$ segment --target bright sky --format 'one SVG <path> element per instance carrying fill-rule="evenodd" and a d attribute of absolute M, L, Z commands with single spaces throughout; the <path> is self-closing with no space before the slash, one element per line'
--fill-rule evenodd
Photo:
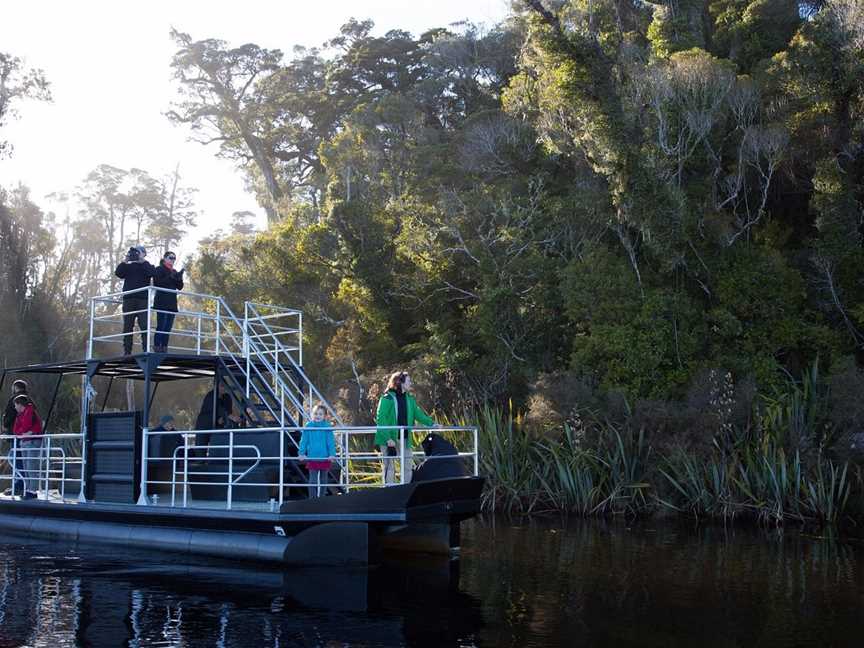
<path fill-rule="evenodd" d="M 95 166 L 105 163 L 122 168 L 143 168 L 158 178 L 171 172 L 179 162 L 183 184 L 198 188 L 199 224 L 179 249 L 183 254 L 192 252 L 198 239 L 218 228 L 227 228 L 232 211 L 249 210 L 259 215 L 258 227 L 266 222 L 253 197 L 244 190 L 242 176 L 230 162 L 215 158 L 216 149 L 187 141 L 188 130 L 171 125 L 164 116 L 176 92 L 169 65 L 175 49 L 169 37 L 170 26 L 188 33 L 195 39 L 220 38 L 234 45 L 250 42 L 290 54 L 293 45 L 316 46 L 338 34 L 339 27 L 351 17 L 374 20 L 378 34 L 396 27 L 416 33 L 462 20 L 492 24 L 506 16 L 508 0 L 327 0 L 323 2 L 302 2 L 298 0 L 154 0 L 144 3 L 98 0 L 4 2 L 0 28 L 0 51 L 24 58 L 29 66 L 42 68 L 52 85 L 53 104 L 19 103 L 20 117 L 6 127 L 1 135 L 15 146 L 12 158 L 0 160 L 0 185 L 7 187 L 22 182 L 31 188 L 34 200 L 47 211 L 55 208 L 44 197 L 54 191 L 72 191 Z"/>

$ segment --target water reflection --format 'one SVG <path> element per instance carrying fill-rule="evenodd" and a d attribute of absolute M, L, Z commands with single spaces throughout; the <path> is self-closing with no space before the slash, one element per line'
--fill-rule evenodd
<path fill-rule="evenodd" d="M 458 590 L 458 563 L 434 559 L 390 564 L 372 570 L 304 569 L 277 571 L 263 567 L 206 562 L 178 564 L 144 552 L 111 552 L 110 558 L 94 557 L 92 547 L 66 548 L 60 545 L 0 537 L 0 648 L 7 646 L 337 646 L 424 646 L 471 645 L 482 620 L 478 600 Z"/>
<path fill-rule="evenodd" d="M 577 521 L 566 525 L 535 521 L 524 525 L 491 523 L 481 530 L 476 526 L 464 535 L 471 552 L 466 558 L 461 587 L 482 597 L 486 623 L 481 639 L 485 645 L 540 646 L 739 646 L 863 645 L 861 620 L 864 609 L 864 575 L 861 545 L 787 532 L 768 533 L 754 529 L 701 528 L 665 523 L 637 525 Z"/>
<path fill-rule="evenodd" d="M 860 626 L 864 604 L 864 574 L 861 544 L 789 533 L 690 527 L 663 523 L 629 526 L 621 523 L 532 521 L 524 524 L 491 519 L 477 521 L 464 528 L 462 564 L 423 558 L 370 570 L 296 569 L 283 571 L 218 561 L 169 562 L 160 554 L 99 549 L 0 538 L 0 648 L 15 646 L 545 646 L 862 646 Z"/>

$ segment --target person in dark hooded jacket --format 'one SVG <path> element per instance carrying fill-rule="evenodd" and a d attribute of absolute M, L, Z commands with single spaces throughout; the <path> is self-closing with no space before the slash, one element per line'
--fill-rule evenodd
<path fill-rule="evenodd" d="M 17 416 L 17 412 L 14 405 L 14 401 L 17 396 L 24 394 L 26 395 L 28 387 L 26 381 L 18 379 L 12 383 L 12 393 L 7 403 L 2 420 L 2 431 L 7 434 L 11 434 Z"/>
<path fill-rule="evenodd" d="M 169 334 L 173 326 L 174 320 L 178 311 L 178 301 L 176 292 L 167 292 L 163 290 L 157 290 L 153 302 L 153 307 L 157 312 L 157 331 L 154 337 L 154 350 L 158 353 L 166 353 L 168 349 Z M 153 281 L 154 287 L 175 291 L 182 290 L 184 285 L 183 280 L 184 270 L 177 271 L 173 268 L 177 258 L 174 252 L 167 251 L 155 271 Z"/>
<path fill-rule="evenodd" d="M 147 332 L 149 325 L 147 321 L 148 297 L 148 291 L 141 291 L 128 295 L 124 294 L 122 302 L 123 318 L 123 339 L 124 355 L 131 355 L 133 340 L 132 333 L 136 319 L 141 333 L 142 351 L 147 352 Z M 155 267 L 146 260 L 146 249 L 140 245 L 130 248 L 125 259 L 118 265 L 115 271 L 115 275 L 124 280 L 123 287 L 124 293 L 149 286 L 155 271 Z"/>
<path fill-rule="evenodd" d="M 458 455 L 458 451 L 454 445 L 442 437 L 436 434 L 428 434 L 421 443 L 422 447 L 427 458 L 424 462 L 414 473 L 412 481 L 427 481 L 435 479 L 445 479 L 465 476 L 465 470 L 461 459 Z"/>

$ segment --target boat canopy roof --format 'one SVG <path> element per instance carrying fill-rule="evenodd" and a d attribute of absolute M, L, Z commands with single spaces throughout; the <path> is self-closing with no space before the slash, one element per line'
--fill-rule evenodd
<path fill-rule="evenodd" d="M 215 374 L 220 358 L 216 356 L 180 356 L 173 354 L 169 356 L 142 353 L 137 355 L 54 363 L 36 364 L 5 368 L 0 373 L 11 374 L 47 374 L 59 376 L 74 375 L 102 376 L 143 381 L 149 368 L 151 381 L 158 382 L 199 378 L 212 378 Z"/>

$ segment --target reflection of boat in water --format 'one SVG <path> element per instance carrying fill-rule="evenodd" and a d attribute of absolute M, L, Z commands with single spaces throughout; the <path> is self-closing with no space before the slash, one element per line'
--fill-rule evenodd
<path fill-rule="evenodd" d="M 424 459 L 458 467 L 452 475 L 427 481 L 411 480 L 416 452 L 403 450 L 392 459 L 382 459 L 373 444 L 376 428 L 345 426 L 305 373 L 302 351 L 302 317 L 299 311 L 246 302 L 243 318 L 235 317 L 223 298 L 181 292 L 182 305 L 173 337 L 180 342 L 158 353 L 117 356 L 109 353 L 127 334 L 117 333 L 123 293 L 93 299 L 87 360 L 5 369 L 0 376 L 0 389 L 7 376 L 33 374 L 56 376 L 57 386 L 68 375 L 82 379 L 82 430 L 74 435 L 50 432 L 51 405 L 41 446 L 24 449 L 12 435 L 5 438 L 13 446 L 0 479 L 10 484 L 25 478 L 37 485 L 38 500 L 0 495 L 0 529 L 23 535 L 161 549 L 172 553 L 288 563 L 375 563 L 382 551 L 452 553 L 460 544 L 459 523 L 478 512 L 483 480 L 479 477 L 476 428 L 454 427 L 434 429 L 459 446 L 454 454 Z M 323 404 L 332 421 L 338 450 L 323 497 L 309 499 L 308 474 L 298 455 L 299 436 L 313 402 Z M 209 429 L 165 430 L 150 427 L 152 404 L 159 385 L 204 379 L 212 386 L 199 415 Z M 105 411 L 114 381 L 135 381 L 144 387 L 141 408 L 125 412 Z M 394 461 L 397 484 L 382 487 L 382 461 Z M 427 434 L 428 430 L 396 428 L 401 439 Z M 100 381 L 106 390 L 100 412 L 94 386 Z M 146 319 L 154 322 L 157 311 L 148 305 Z M 143 332 L 152 341 L 153 330 Z"/>
<path fill-rule="evenodd" d="M 165 563 L 148 552 L 120 551 L 107 559 L 84 554 L 71 560 L 65 545 L 0 537 L 0 561 L 8 577 L 0 597 L 0 645 L 22 645 L 38 631 L 40 641 L 49 644 L 100 646 L 165 644 L 170 645 L 320 645 L 332 640 L 339 645 L 454 645 L 475 636 L 483 622 L 478 600 L 458 590 L 459 562 L 431 555 L 408 563 L 386 563 L 370 568 L 311 567 L 282 570 L 235 565 L 225 561 L 196 559 Z"/>

